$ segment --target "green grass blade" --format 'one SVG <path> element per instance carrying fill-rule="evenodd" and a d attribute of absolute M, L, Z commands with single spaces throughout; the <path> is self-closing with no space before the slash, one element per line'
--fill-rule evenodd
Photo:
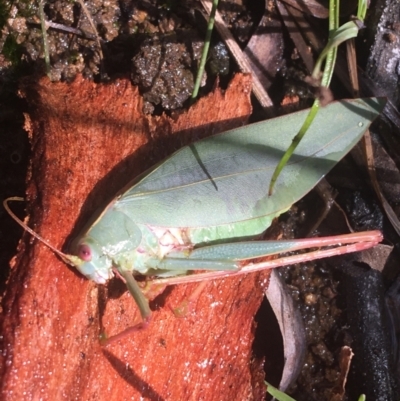
<path fill-rule="evenodd" d="M 317 79 L 320 75 L 323 62 L 325 62 L 321 83 L 321 87 L 329 87 L 332 78 L 337 55 L 337 49 L 340 44 L 349 39 L 356 37 L 360 28 L 356 21 L 350 21 L 339 27 L 339 0 L 330 0 L 329 15 L 329 21 L 330 37 L 328 43 L 321 53 L 317 60 L 312 76 Z M 283 156 L 278 164 L 270 182 L 268 194 L 272 195 L 276 182 L 283 169 L 291 158 L 296 148 L 310 127 L 320 107 L 320 101 L 316 99 L 303 125 L 292 141 L 292 143 Z M 357 14 L 361 17 L 365 16 L 366 7 L 365 0 L 359 0 L 359 6 L 363 9 Z"/>
<path fill-rule="evenodd" d="M 267 382 L 265 380 L 265 384 L 267 385 L 267 391 L 268 393 L 279 401 L 296 401 L 291 397 L 279 390 Z"/>
<path fill-rule="evenodd" d="M 298 133 L 294 138 L 290 146 L 282 157 L 278 165 L 275 170 L 270 182 L 269 193 L 268 191 L 268 196 L 271 196 L 277 180 L 282 170 L 286 165 L 293 154 L 298 145 L 308 130 L 314 119 L 319 109 L 319 102 L 320 101 L 316 100 L 313 105 L 303 124 Z"/>
<path fill-rule="evenodd" d="M 45 0 L 40 0 L 38 1 L 39 9 L 39 14 L 41 23 L 41 27 L 43 39 L 44 56 L 46 68 L 46 73 L 51 80 L 50 67 L 50 60 L 48 43 L 47 34 L 47 30 L 43 4 Z"/>
<path fill-rule="evenodd" d="M 213 4 L 208 23 L 207 29 L 206 36 L 203 49 L 199 67 L 193 91 L 191 98 L 191 102 L 192 104 L 197 97 L 200 85 L 204 72 L 205 66 L 207 59 L 211 38 L 212 33 L 215 21 L 215 16 L 218 5 L 218 0 L 213 0 Z"/>

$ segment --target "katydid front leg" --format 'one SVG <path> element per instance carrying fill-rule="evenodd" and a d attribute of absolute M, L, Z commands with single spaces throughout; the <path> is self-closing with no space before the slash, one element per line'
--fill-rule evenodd
<path fill-rule="evenodd" d="M 135 332 L 142 330 L 147 328 L 150 322 L 152 313 L 150 308 L 148 299 L 144 295 L 137 282 L 132 275 L 131 272 L 123 271 L 120 272 L 118 269 L 114 268 L 113 270 L 116 276 L 120 278 L 125 284 L 129 292 L 134 299 L 139 309 L 141 315 L 142 321 L 138 323 L 133 326 L 126 329 L 116 335 L 109 337 L 105 336 L 101 336 L 100 342 L 104 346 L 106 346 L 117 341 L 121 340 Z"/>

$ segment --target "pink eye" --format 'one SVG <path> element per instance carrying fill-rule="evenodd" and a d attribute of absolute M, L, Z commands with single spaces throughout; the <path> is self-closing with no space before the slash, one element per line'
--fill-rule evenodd
<path fill-rule="evenodd" d="M 87 262 L 88 262 L 92 259 L 92 255 L 91 250 L 89 246 L 85 244 L 83 244 L 79 246 L 78 250 L 78 254 L 77 256 L 81 259 Z"/>

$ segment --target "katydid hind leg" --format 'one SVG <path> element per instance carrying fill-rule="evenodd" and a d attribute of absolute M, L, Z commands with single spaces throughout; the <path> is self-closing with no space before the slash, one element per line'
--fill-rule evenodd
<path fill-rule="evenodd" d="M 230 258 L 220 258 L 212 254 L 210 258 L 204 257 L 197 257 L 197 254 L 192 256 L 193 251 L 188 257 L 187 254 L 179 252 L 173 252 L 161 260 L 157 259 L 149 260 L 148 266 L 156 270 L 168 272 L 173 272 L 175 276 L 179 272 L 183 274 L 191 270 L 230 270 L 237 271 L 237 264 Z M 164 274 L 160 274 L 161 277 Z"/>
<path fill-rule="evenodd" d="M 295 264 L 328 257 L 340 255 L 353 252 L 358 252 L 373 247 L 383 240 L 382 235 L 379 231 L 370 231 L 366 232 L 354 233 L 328 237 L 303 239 L 290 241 L 295 242 L 297 245 L 288 251 L 312 248 L 330 247 L 308 251 L 305 253 L 286 256 L 281 256 L 275 259 L 259 263 L 243 262 L 238 262 L 239 271 L 218 271 L 199 273 L 191 275 L 179 277 L 173 277 L 166 279 L 156 279 L 152 281 L 153 285 L 157 285 L 161 284 L 168 285 L 198 282 L 209 280 L 220 279 L 245 274 L 257 271 Z M 281 249 L 287 245 L 287 241 L 282 241 L 285 243 Z M 281 250 L 280 252 L 273 252 L 276 254 L 285 251 Z M 224 252 L 229 248 L 225 247 Z M 262 245 L 263 241 L 258 241 Z M 259 246 L 255 244 L 255 249 Z M 210 254 L 206 256 L 210 259 Z M 224 244 L 228 246 L 233 244 Z M 259 256 L 251 256 L 254 258 Z"/>
<path fill-rule="evenodd" d="M 240 261 L 247 260 L 289 252 L 314 248 L 364 242 L 380 242 L 382 238 L 380 231 L 369 231 L 371 232 L 345 234 L 336 236 L 307 238 L 303 239 L 278 240 L 268 241 L 254 241 L 236 242 L 207 246 L 193 250 L 190 255 L 190 260 L 217 260 L 233 260 Z"/>

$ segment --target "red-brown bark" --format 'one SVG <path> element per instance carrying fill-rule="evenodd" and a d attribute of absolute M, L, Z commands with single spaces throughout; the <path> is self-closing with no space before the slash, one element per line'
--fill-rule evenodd
<path fill-rule="evenodd" d="M 13 269 L 3 301 L 1 371 L 3 400 L 140 400 L 231 400 L 260 399 L 264 391 L 260 371 L 252 371 L 251 350 L 254 328 L 253 318 L 262 299 L 262 290 L 268 280 L 268 273 L 210 282 L 195 301 L 191 312 L 184 318 L 178 318 L 170 311 L 190 296 L 196 285 L 170 287 L 151 304 L 154 314 L 149 328 L 104 348 L 100 346 L 98 338 L 104 328 L 108 334 L 116 334 L 139 319 L 137 308 L 130 296 L 115 280 L 106 287 L 99 287 L 85 279 L 58 259 L 47 247 L 25 234 L 13 263 Z M 78 77 L 72 84 L 50 83 L 46 78 L 25 87 L 24 94 L 31 108 L 26 124 L 32 143 L 32 163 L 27 190 L 29 225 L 58 248 L 63 248 L 91 214 L 131 179 L 181 146 L 193 140 L 232 128 L 245 123 L 251 111 L 250 97 L 251 83 L 249 77 L 237 75 L 225 93 L 219 89 L 200 101 L 187 112 L 175 117 L 150 117 L 142 114 L 142 101 L 137 89 L 126 80 L 120 80 L 112 84 L 96 84 Z"/>

